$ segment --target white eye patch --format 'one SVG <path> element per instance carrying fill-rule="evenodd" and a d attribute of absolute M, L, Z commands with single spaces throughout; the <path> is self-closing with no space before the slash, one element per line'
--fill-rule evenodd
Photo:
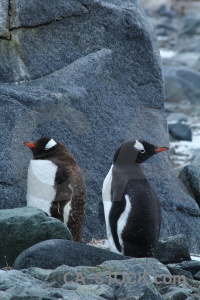
<path fill-rule="evenodd" d="M 143 153 L 145 152 L 144 145 L 143 147 L 142 143 L 140 143 L 137 139 L 134 145 L 134 148 L 139 151 Z"/>
<path fill-rule="evenodd" d="M 58 144 L 52 139 L 46 144 L 45 149 L 46 150 L 47 150 L 55 146 L 56 145 Z"/>

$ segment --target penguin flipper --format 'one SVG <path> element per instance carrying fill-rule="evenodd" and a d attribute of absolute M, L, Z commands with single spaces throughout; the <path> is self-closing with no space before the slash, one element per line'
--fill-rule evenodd
<path fill-rule="evenodd" d="M 121 254 L 122 250 L 122 245 L 120 244 L 118 232 L 118 222 L 120 218 L 120 217 L 124 211 L 126 206 L 126 200 L 124 194 L 121 198 L 120 200 L 119 197 L 115 196 L 111 198 L 112 202 L 111 211 L 110 209 L 109 218 L 110 227 L 113 239 L 114 242 L 117 249 Z M 112 192 L 111 190 L 111 194 L 113 194 Z"/>
<path fill-rule="evenodd" d="M 55 201 L 65 201 L 67 202 L 71 200 L 72 198 L 73 191 L 70 183 L 71 183 L 70 177 L 69 174 L 65 168 L 58 167 L 58 169 L 56 173 L 55 180 L 56 196 L 54 200 Z"/>

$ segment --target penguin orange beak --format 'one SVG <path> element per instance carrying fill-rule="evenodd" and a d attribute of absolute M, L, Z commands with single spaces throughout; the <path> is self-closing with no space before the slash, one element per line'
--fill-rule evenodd
<path fill-rule="evenodd" d="M 36 147 L 37 146 L 33 143 L 28 142 L 24 142 L 24 145 L 30 148 L 31 149 Z"/>
<path fill-rule="evenodd" d="M 156 153 L 163 152 L 169 150 L 169 148 L 165 147 L 159 147 L 155 148 L 155 150 Z"/>

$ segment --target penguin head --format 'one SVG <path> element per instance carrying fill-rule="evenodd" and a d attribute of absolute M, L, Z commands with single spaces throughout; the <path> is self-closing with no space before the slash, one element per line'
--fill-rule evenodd
<path fill-rule="evenodd" d="M 45 136 L 35 141 L 37 142 L 24 142 L 24 145 L 28 147 L 32 150 L 34 158 L 38 158 L 48 156 L 58 151 L 62 146 L 62 144 L 57 142 L 53 139 L 51 137 Z"/>
<path fill-rule="evenodd" d="M 148 159 L 155 154 L 168 150 L 168 148 L 166 147 L 158 147 L 148 142 L 141 140 L 134 140 L 132 141 L 128 141 L 122 144 L 117 150 L 115 154 L 113 159 L 113 163 L 132 165 L 133 164 L 138 164 L 142 163 Z"/>

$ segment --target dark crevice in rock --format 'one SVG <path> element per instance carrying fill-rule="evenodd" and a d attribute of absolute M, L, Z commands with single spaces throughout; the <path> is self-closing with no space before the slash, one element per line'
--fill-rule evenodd
<path fill-rule="evenodd" d="M 8 15 L 9 17 L 12 16 L 11 9 L 11 1 L 9 0 L 8 9 Z"/>
<path fill-rule="evenodd" d="M 58 18 L 51 21 L 42 23 L 34 26 L 24 26 L 26 25 L 18 26 L 10 28 L 10 32 L 14 31 L 15 30 L 24 28 L 25 29 L 40 28 L 38 27 L 44 26 L 57 22 L 64 20 L 68 18 L 74 17 L 78 17 L 87 14 L 85 13 L 81 13 L 79 14 L 75 14 L 68 16 Z M 86 13 L 89 14 L 89 13 L 90 12 Z"/>
<path fill-rule="evenodd" d="M 12 186 L 14 184 L 11 183 L 0 181 L 0 185 L 5 186 Z"/>
<path fill-rule="evenodd" d="M 9 37 L 0 36 L 0 40 L 6 40 L 10 41 L 11 39 L 11 35 L 9 35 Z"/>
<path fill-rule="evenodd" d="M 89 13 L 89 9 L 90 5 L 88 4 L 83 3 L 81 0 L 79 1 L 83 7 L 87 10 L 88 10 Z"/>
<path fill-rule="evenodd" d="M 200 208 L 199 210 L 194 208 L 185 207 L 181 205 L 177 205 L 177 210 L 181 212 L 183 212 L 195 217 L 199 217 L 200 215 Z"/>

